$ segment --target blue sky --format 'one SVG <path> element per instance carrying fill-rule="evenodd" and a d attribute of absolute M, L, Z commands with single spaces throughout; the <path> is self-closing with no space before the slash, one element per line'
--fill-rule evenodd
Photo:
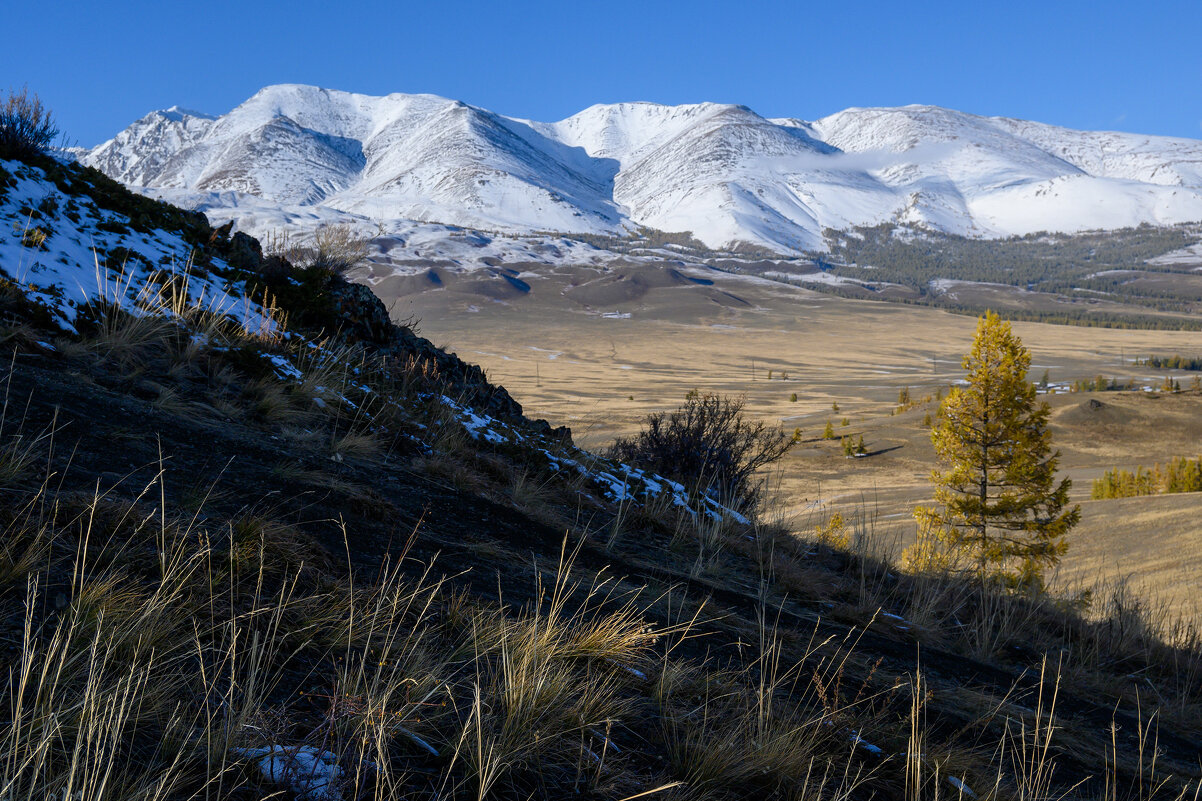
<path fill-rule="evenodd" d="M 1012 116 L 1074 127 L 1202 138 L 1202 0 L 990 2 L 767 2 L 755 0 L 673 2 L 465 2 L 429 0 L 420 3 L 293 0 L 289 2 L 92 2 L 11 3 L 0 15 L 8 32 L 0 52 L 0 91 L 26 84 L 53 109 L 65 134 L 78 145 L 96 145 L 150 110 L 176 105 L 222 114 L 268 83 L 296 82 L 367 93 L 430 92 L 514 116 L 554 121 L 599 101 L 646 100 L 668 103 L 711 101 L 743 103 L 767 116 L 821 117 L 850 106 L 931 103 L 982 114 Z"/>

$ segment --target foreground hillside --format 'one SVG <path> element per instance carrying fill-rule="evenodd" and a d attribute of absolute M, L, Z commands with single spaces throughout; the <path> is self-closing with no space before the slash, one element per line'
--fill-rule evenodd
<path fill-rule="evenodd" d="M 1194 798 L 1202 776 L 1202 650 L 1193 631 L 1159 632 L 1118 599 L 1066 600 L 999 595 L 948 576 L 911 576 L 866 554 L 840 549 L 837 525 L 820 538 L 731 511 L 684 487 L 576 449 L 568 431 L 525 418 L 519 405 L 477 369 L 392 323 L 379 300 L 316 262 L 294 265 L 196 216 L 130 194 L 97 172 L 40 159 L 0 162 L 4 414 L 0 418 L 0 619 L 7 662 L 0 796 L 18 798 L 637 798 Z"/>
<path fill-rule="evenodd" d="M 180 203 L 261 212 L 268 205 L 281 223 L 303 223 L 324 214 L 378 222 L 393 230 L 399 218 L 510 232 L 623 233 L 637 226 L 691 234 L 712 249 L 746 245 L 783 255 L 825 249 L 824 230 L 899 223 L 972 238 L 1202 221 L 1202 141 L 1107 132 L 1084 132 L 1013 119 L 982 117 L 937 107 L 852 108 L 813 122 L 764 118 L 744 106 L 710 103 L 676 106 L 641 103 L 599 104 L 555 124 L 520 120 L 432 95 L 369 96 L 298 85 L 268 86 L 228 113 L 217 118 L 176 108 L 151 113 L 80 157 L 83 161 L 128 184 L 167 191 Z"/>

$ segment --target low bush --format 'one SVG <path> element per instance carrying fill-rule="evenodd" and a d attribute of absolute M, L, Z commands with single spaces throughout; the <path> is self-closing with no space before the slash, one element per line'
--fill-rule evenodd
<path fill-rule="evenodd" d="M 306 244 L 292 243 L 285 237 L 279 237 L 277 241 L 268 244 L 268 249 L 282 256 L 292 264 L 337 275 L 343 275 L 367 259 L 369 238 L 362 235 L 350 223 L 325 224 L 315 231 L 310 242 Z"/>
<path fill-rule="evenodd" d="M 31 95 L 26 87 L 19 92 L 10 92 L 6 100 L 0 104 L 0 157 L 17 158 L 33 156 L 44 152 L 60 133 L 54 123 L 52 114 L 42 103 L 36 94 Z"/>
<path fill-rule="evenodd" d="M 753 510 L 758 502 L 761 488 L 754 475 L 757 471 L 779 460 L 793 445 L 793 438 L 781 431 L 768 428 L 763 422 L 751 423 L 743 416 L 745 401 L 708 393 L 702 394 L 694 390 L 688 394 L 683 405 L 671 413 L 658 412 L 648 416 L 643 430 L 631 439 L 619 438 L 610 449 L 610 456 L 671 478 L 699 492 L 704 492 L 742 510 Z"/>

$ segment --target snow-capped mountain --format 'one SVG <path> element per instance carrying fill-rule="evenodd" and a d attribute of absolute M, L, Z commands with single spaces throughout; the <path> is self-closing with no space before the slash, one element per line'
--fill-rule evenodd
<path fill-rule="evenodd" d="M 518 120 L 437 96 L 396 94 L 376 97 L 295 85 L 268 86 L 227 114 L 216 118 L 176 108 L 151 113 L 81 159 L 127 184 L 160 190 L 177 200 L 208 207 L 277 208 L 281 219 L 320 219 L 340 212 L 379 222 L 416 219 L 491 230 L 615 233 L 636 225 L 670 231 L 688 231 L 712 248 L 743 242 L 788 254 L 822 247 L 822 230 L 893 221 L 922 225 L 951 233 L 990 237 L 1044 230 L 1069 231 L 1202 221 L 1202 141 L 1106 132 L 1083 132 L 1013 119 L 982 117 L 931 106 L 846 110 L 813 122 L 764 118 L 744 106 L 707 103 L 677 106 L 642 103 L 599 104 L 557 123 Z"/>

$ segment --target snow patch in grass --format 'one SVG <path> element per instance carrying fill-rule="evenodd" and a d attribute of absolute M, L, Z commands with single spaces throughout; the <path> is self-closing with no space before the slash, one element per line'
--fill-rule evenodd
<path fill-rule="evenodd" d="M 304 801 L 340 801 L 342 795 L 336 785 L 344 770 L 338 766 L 336 754 L 307 746 L 288 747 L 277 744 L 261 748 L 233 748 L 235 755 L 255 760 L 262 778 L 269 783 L 286 786 Z"/>

